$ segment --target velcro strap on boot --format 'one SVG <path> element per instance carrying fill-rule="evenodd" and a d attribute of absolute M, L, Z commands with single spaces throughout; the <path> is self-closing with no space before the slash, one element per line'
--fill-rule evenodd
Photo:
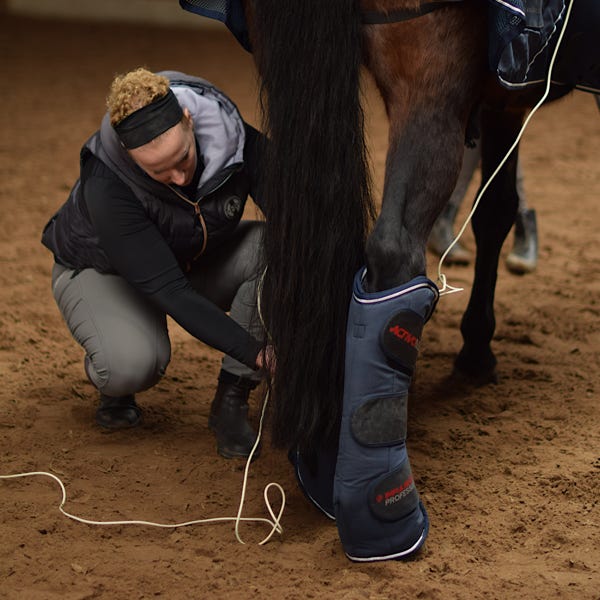
<path fill-rule="evenodd" d="M 353 412 L 351 419 L 351 430 L 356 441 L 364 446 L 376 447 L 398 444 L 405 440 L 407 428 L 407 393 L 390 396 L 374 398 L 366 401 Z"/>

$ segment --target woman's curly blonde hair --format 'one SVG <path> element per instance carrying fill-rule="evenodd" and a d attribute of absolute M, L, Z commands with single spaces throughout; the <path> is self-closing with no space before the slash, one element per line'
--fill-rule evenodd
<path fill-rule="evenodd" d="M 111 125 L 116 125 L 130 114 L 165 95 L 169 89 L 169 80 L 165 77 L 151 72 L 142 66 L 123 75 L 118 75 L 113 79 L 106 102 L 110 117 Z"/>

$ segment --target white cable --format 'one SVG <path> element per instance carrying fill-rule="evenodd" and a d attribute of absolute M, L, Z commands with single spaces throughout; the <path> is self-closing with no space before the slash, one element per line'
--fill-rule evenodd
<path fill-rule="evenodd" d="M 8 479 L 35 476 L 44 476 L 52 478 L 59 484 L 62 494 L 62 499 L 59 508 L 60 512 L 69 518 L 85 524 L 96 525 L 144 525 L 163 528 L 175 528 L 203 523 L 236 521 L 239 517 L 220 517 L 201 519 L 178 523 L 167 524 L 141 520 L 98 521 L 79 517 L 68 512 L 63 508 L 66 503 L 67 499 L 66 489 L 60 478 L 51 473 L 42 471 L 35 471 L 16 474 L 6 475 L 0 475 L 0 479 Z M 243 518 L 238 520 L 262 522 L 267 524 L 281 532 L 281 527 L 267 518 Z M 273 514 L 272 508 L 268 507 L 270 513 Z"/>
<path fill-rule="evenodd" d="M 258 545 L 264 545 L 272 537 L 275 532 L 281 534 L 283 530 L 280 525 L 280 521 L 285 507 L 285 493 L 281 485 L 272 481 L 265 488 L 263 494 L 266 506 L 273 521 L 265 520 L 272 524 L 271 532 Z M 239 530 L 239 522 L 249 520 L 241 517 L 245 498 L 249 469 L 252 459 L 259 444 L 262 432 L 263 422 L 269 395 L 267 391 L 262 408 L 257 437 L 247 461 L 244 473 L 242 489 L 238 511 L 235 521 L 235 536 L 239 543 L 245 544 L 240 535 Z M 268 498 L 268 492 L 271 487 L 277 488 L 281 494 L 282 502 L 278 515 L 275 516 Z"/>
<path fill-rule="evenodd" d="M 441 284 L 440 289 L 440 296 L 462 291 L 464 288 L 456 288 L 448 284 L 445 274 L 441 271 L 443 263 L 446 257 L 461 237 L 473 216 L 485 191 L 501 169 L 514 149 L 520 141 L 522 136 L 532 117 L 542 105 L 545 101 L 549 94 L 552 82 L 551 77 L 556 57 L 566 30 L 574 0 L 570 0 L 565 16 L 564 23 L 559 35 L 556 46 L 550 61 L 545 90 L 541 98 L 531 111 L 525 120 L 515 140 L 500 163 L 485 184 L 480 190 L 476 198 L 472 208 L 455 238 L 442 255 L 438 264 L 438 282 Z"/>
<path fill-rule="evenodd" d="M 276 531 L 281 534 L 283 530 L 280 526 L 280 521 L 285 505 L 285 492 L 282 486 L 274 482 L 270 482 L 264 489 L 263 495 L 266 506 L 273 520 L 273 526 L 270 534 L 258 544 L 263 546 L 273 535 Z M 257 439 L 252 449 L 246 465 L 243 482 L 242 491 L 235 529 L 235 534 L 238 541 L 243 544 L 245 543 L 239 534 L 239 524 L 243 508 L 247 478 L 250 464 L 253 456 L 258 445 L 262 434 L 263 422 L 269 397 L 269 391 L 267 390 L 264 401 L 259 424 Z M 257 285 L 257 311 L 262 325 L 268 339 L 272 344 L 272 339 L 269 332 L 263 317 L 261 299 L 264 282 L 268 268 L 266 266 Z M 271 487 L 275 487 L 281 493 L 282 503 L 279 514 L 275 516 L 268 498 L 268 492 Z M 265 366 L 268 370 L 269 367 L 266 363 L 268 357 L 265 355 Z"/>
<path fill-rule="evenodd" d="M 99 521 L 85 519 L 72 514 L 64 510 L 67 498 L 66 489 L 59 477 L 49 472 L 39 471 L 7 475 L 0 475 L 0 479 L 8 479 L 35 476 L 45 476 L 54 479 L 60 486 L 62 493 L 62 498 L 59 508 L 60 512 L 69 518 L 82 523 L 93 525 L 144 525 L 165 528 L 175 528 L 197 524 L 213 523 L 235 521 L 235 536 L 239 543 L 245 544 L 239 532 L 240 522 L 258 522 L 267 524 L 271 526 L 271 531 L 258 545 L 265 545 L 276 532 L 282 535 L 283 531 L 280 522 L 284 511 L 286 498 L 284 488 L 279 484 L 273 481 L 265 486 L 263 493 L 264 502 L 272 519 L 241 517 L 245 499 L 249 470 L 252 459 L 259 445 L 262 434 L 263 423 L 270 392 L 267 391 L 262 407 L 257 437 L 247 460 L 244 472 L 241 495 L 237 515 L 233 517 L 219 517 L 195 520 L 172 524 L 164 524 L 141 520 Z M 268 497 L 269 491 L 273 486 L 281 493 L 281 506 L 276 516 L 274 512 Z M 266 271 L 266 267 L 259 282 L 257 298 L 257 306 L 260 319 L 268 336 L 268 332 L 264 323 L 261 307 L 261 292 Z"/>
<path fill-rule="evenodd" d="M 60 512 L 68 518 L 85 524 L 106 526 L 113 525 L 143 525 L 162 528 L 177 528 L 197 524 L 228 522 L 234 521 L 236 537 L 240 543 L 244 543 L 239 536 L 239 523 L 243 521 L 265 523 L 271 527 L 271 531 L 267 537 L 261 541 L 260 545 L 264 544 L 272 537 L 275 532 L 281 534 L 283 530 L 280 524 L 281 517 L 285 506 L 285 493 L 281 486 L 275 483 L 270 483 L 265 487 L 264 496 L 267 509 L 272 519 L 260 518 L 241 517 L 247 483 L 247 479 L 250 462 L 259 442 L 267 399 L 266 397 L 261 416 L 258 436 L 247 462 L 243 481 L 242 494 L 238 514 L 234 517 L 218 517 L 194 520 L 178 523 L 167 524 L 141 520 L 96 521 L 79 517 L 68 512 L 64 509 L 67 499 L 66 489 L 60 478 L 50 472 L 37 471 L 6 475 L 0 475 L 0 479 L 10 479 L 34 476 L 43 476 L 48 477 L 56 481 L 60 487 L 62 493 L 62 497 L 59 507 Z M 282 498 L 282 505 L 276 517 L 268 499 L 268 491 L 273 485 L 280 490 Z"/>

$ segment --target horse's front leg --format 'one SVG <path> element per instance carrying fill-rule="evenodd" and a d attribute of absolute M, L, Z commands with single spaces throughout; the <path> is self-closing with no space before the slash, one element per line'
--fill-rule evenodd
<path fill-rule="evenodd" d="M 464 148 L 464 129 L 459 121 L 448 123 L 438 119 L 435 113 L 440 107 L 428 109 L 422 106 L 423 113 L 414 116 L 394 115 L 402 109 L 394 107 L 389 110 L 391 123 L 390 144 L 387 156 L 383 198 L 381 212 L 366 247 L 367 272 L 365 287 L 371 292 L 390 289 L 426 273 L 426 243 L 434 223 L 454 188 L 461 165 Z M 400 131 L 394 131 L 404 119 L 409 119 Z"/>
<path fill-rule="evenodd" d="M 458 3 L 455 7 L 403 24 L 366 28 L 366 60 L 385 102 L 391 126 L 382 211 L 367 244 L 366 267 L 355 275 L 347 322 L 343 408 L 335 467 L 321 468 L 320 473 L 333 473 L 333 504 L 326 503 L 332 491 L 317 478 L 308 483 L 306 470 L 297 469 L 300 481 L 313 500 L 335 518 L 345 552 L 352 560 L 371 561 L 409 557 L 421 547 L 428 533 L 428 517 L 414 482 L 406 446 L 408 392 L 418 353 L 422 328 L 432 313 L 439 295 L 436 285 L 426 277 L 425 246 L 434 221 L 453 190 L 461 166 L 466 123 L 477 98 L 484 65 L 483 40 L 476 37 L 485 11 L 474 3 Z"/>
<path fill-rule="evenodd" d="M 472 48 L 467 37 L 456 32 L 463 30 L 461 18 L 470 14 L 448 11 L 427 19 L 373 33 L 370 65 L 386 105 L 390 124 L 390 139 L 381 212 L 367 244 L 367 268 L 355 277 L 347 324 L 344 400 L 334 485 L 334 504 L 339 533 L 347 555 L 358 560 L 378 560 L 412 555 L 423 543 L 428 533 L 428 517 L 415 485 L 406 445 L 408 392 L 415 367 L 423 326 L 432 314 L 438 297 L 438 287 L 426 277 L 426 242 L 434 222 L 454 188 L 460 169 L 464 149 L 466 121 L 477 98 L 478 61 L 469 62 Z"/>
<path fill-rule="evenodd" d="M 425 244 L 433 223 L 451 192 L 459 172 L 465 134 L 458 123 L 442 133 L 443 123 L 436 123 L 435 112 L 423 119 L 439 134 L 417 149 L 416 141 L 421 123 L 418 116 L 392 141 L 388 158 L 382 210 L 367 246 L 367 269 L 355 278 L 347 329 L 344 403 L 334 489 L 337 522 L 341 540 L 349 557 L 373 560 L 406 556 L 418 550 L 427 535 L 428 519 L 414 482 L 406 446 L 408 393 L 417 358 L 423 326 L 432 314 L 439 295 L 436 285 L 425 276 Z"/>
<path fill-rule="evenodd" d="M 356 274 L 347 320 L 343 409 L 337 455 L 321 453 L 317 478 L 297 454 L 295 458 L 299 482 L 313 502 L 329 515 L 335 517 L 344 550 L 352 560 L 371 561 L 408 557 L 420 548 L 428 533 L 428 517 L 416 488 L 406 448 L 408 392 L 416 363 L 423 326 L 432 314 L 438 298 L 438 288 L 426 276 L 425 249 L 427 238 L 435 220 L 453 190 L 461 165 L 464 143 L 464 122 L 446 117 L 446 108 L 440 104 L 429 106 L 424 102 L 412 107 L 410 118 L 406 107 L 396 101 L 390 105 L 391 136 L 386 168 L 382 209 L 367 245 L 367 265 Z M 329 483 L 334 472 L 332 505 Z"/>

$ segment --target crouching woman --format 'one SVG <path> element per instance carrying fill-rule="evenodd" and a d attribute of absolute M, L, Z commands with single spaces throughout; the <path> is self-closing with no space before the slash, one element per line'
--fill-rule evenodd
<path fill-rule="evenodd" d="M 256 311 L 257 285 L 260 275 L 261 221 L 241 221 L 246 199 L 257 187 L 259 133 L 244 122 L 233 102 L 208 81 L 177 72 L 154 73 L 138 68 L 113 80 L 107 102 L 108 109 L 99 129 L 85 143 L 81 152 L 80 175 L 68 198 L 44 229 L 42 243 L 53 252 L 52 293 L 73 336 L 85 351 L 84 366 L 88 378 L 100 393 L 95 422 L 103 428 L 117 429 L 138 425 L 142 414 L 134 395 L 155 385 L 165 373 L 171 354 L 166 315 L 171 317 L 191 335 L 225 354 L 208 424 L 216 432 L 218 453 L 226 457 L 247 457 L 257 436 L 248 422 L 248 395 L 273 362 L 270 348 L 262 352 L 263 333 Z"/>

